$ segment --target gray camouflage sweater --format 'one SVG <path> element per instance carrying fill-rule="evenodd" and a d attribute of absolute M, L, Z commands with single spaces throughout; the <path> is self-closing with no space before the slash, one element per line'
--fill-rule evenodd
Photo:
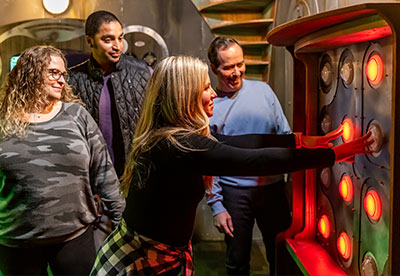
<path fill-rule="evenodd" d="M 0 142 L 0 244 L 15 247 L 20 247 L 50 244 L 62 241 L 69 238 L 92 223 L 96 219 L 97 213 L 93 195 L 97 193 L 108 208 L 113 223 L 117 224 L 121 217 L 125 206 L 125 202 L 119 190 L 119 183 L 110 159 L 105 142 L 96 124 L 88 112 L 78 104 L 70 103 L 63 103 L 61 110 L 54 118 L 47 122 L 32 124 L 28 127 L 26 136 L 19 138 L 12 136 Z"/>

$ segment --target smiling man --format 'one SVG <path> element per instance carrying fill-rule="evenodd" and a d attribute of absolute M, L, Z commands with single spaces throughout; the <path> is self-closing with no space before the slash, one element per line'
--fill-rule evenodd
<path fill-rule="evenodd" d="M 146 65 L 123 53 L 123 31 L 122 24 L 116 16 L 106 11 L 96 11 L 87 18 L 85 26 L 86 39 L 91 49 L 91 55 L 88 60 L 70 69 L 71 78 L 69 82 L 75 93 L 81 97 L 90 113 L 98 124 L 107 144 L 114 166 L 119 177 L 122 175 L 125 161 L 129 153 L 131 142 L 136 124 L 140 114 L 145 86 L 150 76 L 149 70 Z"/>
<path fill-rule="evenodd" d="M 256 222 L 262 234 L 270 267 L 270 274 L 274 275 L 275 243 L 275 236 L 290 225 L 290 214 L 284 188 L 285 182 L 282 174 L 268 177 L 251 176 L 247 177 L 234 177 L 220 176 L 214 179 L 213 192 L 208 198 L 208 203 L 211 207 L 214 217 L 214 223 L 220 232 L 225 233 L 225 239 L 227 246 L 227 256 L 226 261 L 227 275 L 250 275 L 250 259 L 254 221 Z M 225 135 L 260 134 L 283 134 L 291 132 L 290 128 L 277 98 L 270 86 L 263 82 L 243 79 L 246 69 L 242 47 L 235 39 L 226 37 L 216 37 L 209 46 L 208 55 L 213 73 L 218 77 L 218 83 L 216 89 L 217 96 L 214 100 L 214 114 L 210 119 L 210 127 L 214 132 Z"/>

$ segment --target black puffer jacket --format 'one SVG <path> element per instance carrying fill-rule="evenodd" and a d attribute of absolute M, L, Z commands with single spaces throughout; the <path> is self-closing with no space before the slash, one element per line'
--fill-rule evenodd
<path fill-rule="evenodd" d="M 119 123 L 123 140 L 125 157 L 125 161 L 129 153 L 134 132 L 141 110 L 145 88 L 150 77 L 149 69 L 145 65 L 130 57 L 123 54 L 116 65 L 116 70 L 111 75 L 111 81 L 113 89 L 114 99 L 119 119 Z M 104 84 L 102 73 L 96 61 L 91 56 L 88 60 L 74 67 L 70 68 L 70 78 L 69 82 L 75 94 L 79 95 L 86 105 L 86 108 L 98 124 L 99 122 L 99 102 L 102 89 Z"/>

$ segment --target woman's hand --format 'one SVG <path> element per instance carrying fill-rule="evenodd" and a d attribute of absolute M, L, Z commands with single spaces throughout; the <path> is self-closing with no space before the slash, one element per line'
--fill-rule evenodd
<path fill-rule="evenodd" d="M 330 141 L 335 139 L 342 135 L 343 130 L 343 126 L 341 124 L 337 129 L 330 132 L 323 136 L 302 136 L 301 140 L 302 142 L 302 146 L 306 148 L 330 148 L 334 145 L 328 141 Z"/>
<path fill-rule="evenodd" d="M 344 161 L 358 154 L 370 154 L 374 151 L 364 149 L 370 145 L 375 141 L 372 139 L 370 139 L 371 133 L 369 130 L 368 133 L 363 136 L 352 141 L 335 146 L 333 149 L 335 153 L 335 162 Z"/>

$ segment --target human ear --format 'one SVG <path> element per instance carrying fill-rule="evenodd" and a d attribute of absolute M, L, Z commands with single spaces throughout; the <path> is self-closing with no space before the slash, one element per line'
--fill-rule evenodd
<path fill-rule="evenodd" d="M 214 64 L 211 64 L 211 68 L 212 72 L 216 75 L 218 74 L 217 69 Z"/>
<path fill-rule="evenodd" d="M 95 47 L 94 46 L 94 42 L 92 37 L 88 36 L 86 36 L 86 40 L 88 44 L 90 47 L 91 48 Z"/>

